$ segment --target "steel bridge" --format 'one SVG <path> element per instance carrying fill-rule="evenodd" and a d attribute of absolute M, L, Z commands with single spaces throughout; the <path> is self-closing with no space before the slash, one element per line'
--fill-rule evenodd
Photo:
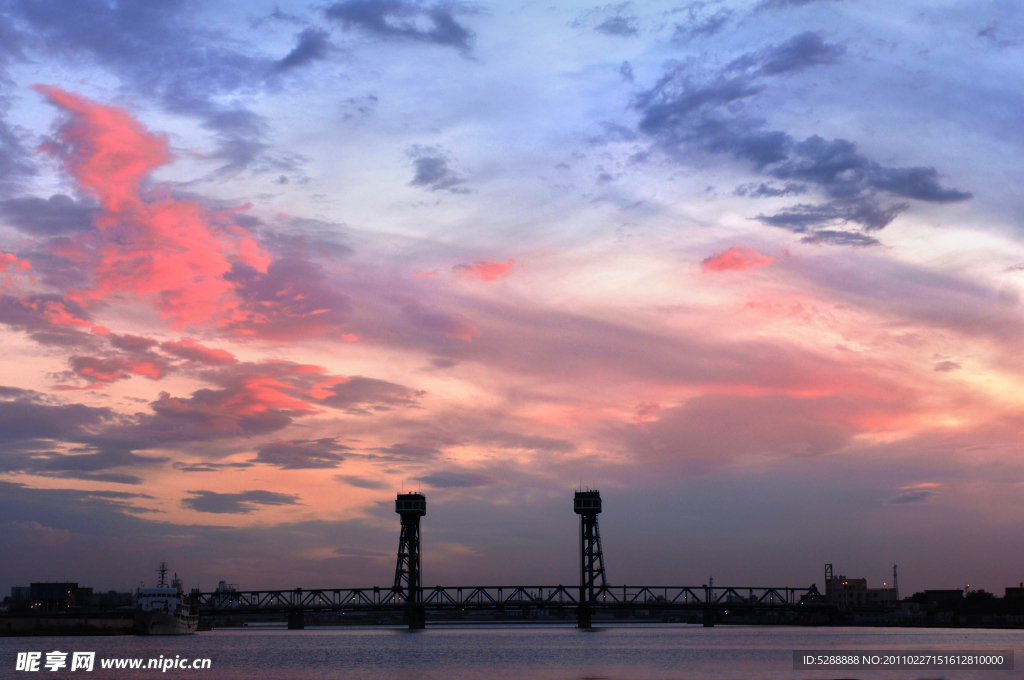
<path fill-rule="evenodd" d="M 304 614 L 333 612 L 376 612 L 400 614 L 412 629 L 425 627 L 427 612 L 511 611 L 574 614 L 579 628 L 591 628 L 591 613 L 601 611 L 624 614 L 641 611 L 668 612 L 700 611 L 704 626 L 713 625 L 720 612 L 743 614 L 798 613 L 831 613 L 838 609 L 815 588 L 725 587 L 710 585 L 692 586 L 609 586 L 606 582 L 596 514 L 602 512 L 599 492 L 590 490 L 577 492 L 573 508 L 580 517 L 581 584 L 572 586 L 422 586 L 420 564 L 419 519 L 426 514 L 426 500 L 422 494 L 398 494 L 395 511 L 403 518 L 395 583 L 389 587 L 239 591 L 191 592 L 190 599 L 203 617 L 287 613 L 290 628 L 304 628 Z"/>
<path fill-rule="evenodd" d="M 411 598 L 407 590 L 392 588 L 309 589 L 192 593 L 193 601 L 204 615 L 256 612 L 281 612 L 404 611 L 417 599 L 427 610 L 492 610 L 527 607 L 542 609 L 575 608 L 579 606 L 578 586 L 495 586 L 455 587 L 437 586 L 422 589 L 421 598 Z M 591 608 L 609 610 L 658 609 L 685 610 L 723 609 L 756 610 L 801 609 L 805 610 L 834 608 L 819 592 L 816 587 L 796 588 L 677 586 L 625 586 L 602 586 L 596 591 L 597 599 L 587 603 Z"/>

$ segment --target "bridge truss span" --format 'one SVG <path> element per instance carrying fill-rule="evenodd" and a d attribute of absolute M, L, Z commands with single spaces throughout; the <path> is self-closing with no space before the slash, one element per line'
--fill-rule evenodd
<path fill-rule="evenodd" d="M 439 586 L 421 588 L 418 599 L 403 587 L 256 591 L 193 593 L 193 598 L 201 613 L 210 615 L 237 612 L 404 610 L 416 602 L 429 610 L 499 610 L 509 607 L 546 609 L 579 607 L 578 586 Z M 594 609 L 618 610 L 641 609 L 686 609 L 701 610 L 709 608 L 762 610 L 799 608 L 804 609 L 826 609 L 834 607 L 812 586 L 808 588 L 722 587 L 692 586 L 617 586 L 605 585 L 595 588 L 595 597 L 587 604 Z"/>

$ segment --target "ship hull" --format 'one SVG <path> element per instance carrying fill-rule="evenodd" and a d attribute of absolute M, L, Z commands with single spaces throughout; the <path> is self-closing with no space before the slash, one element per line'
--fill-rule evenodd
<path fill-rule="evenodd" d="M 156 611 L 144 612 L 136 612 L 135 618 L 138 635 L 181 635 L 194 634 L 198 627 L 198 615 L 177 615 Z"/>

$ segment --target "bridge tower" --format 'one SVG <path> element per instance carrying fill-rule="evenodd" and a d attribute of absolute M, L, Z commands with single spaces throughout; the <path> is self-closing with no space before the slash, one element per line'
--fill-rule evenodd
<path fill-rule="evenodd" d="M 420 554 L 420 518 L 426 514 L 426 506 L 425 495 L 411 492 L 397 494 L 396 511 L 401 517 L 401 530 L 394 584 L 394 590 L 404 594 L 408 607 L 407 616 L 410 629 L 421 629 L 425 627 L 425 609 L 422 603 L 422 584 Z"/>
<path fill-rule="evenodd" d="M 579 605 L 577 609 L 577 628 L 591 628 L 592 604 L 596 602 L 599 589 L 605 587 L 605 571 L 597 516 L 601 511 L 601 500 L 599 491 L 595 490 L 576 491 L 574 501 L 574 512 L 580 516 L 580 582 Z M 596 584 L 600 577 L 600 587 Z"/>

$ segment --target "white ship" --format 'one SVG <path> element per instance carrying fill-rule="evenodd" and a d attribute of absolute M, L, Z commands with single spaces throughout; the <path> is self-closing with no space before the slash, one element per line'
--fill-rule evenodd
<path fill-rule="evenodd" d="M 179 635 L 196 633 L 198 625 L 198 616 L 194 607 L 184 596 L 181 580 L 175 577 L 169 586 L 166 577 L 167 570 L 166 563 L 162 562 L 160 566 L 158 587 L 139 589 L 136 607 L 135 618 L 138 633 L 145 635 Z"/>

